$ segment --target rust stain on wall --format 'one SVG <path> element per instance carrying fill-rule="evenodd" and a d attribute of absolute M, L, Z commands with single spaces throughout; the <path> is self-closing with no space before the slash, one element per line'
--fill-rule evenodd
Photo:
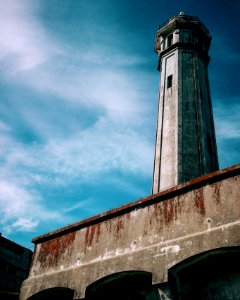
<path fill-rule="evenodd" d="M 125 216 L 120 216 L 117 218 L 116 231 L 116 236 L 119 237 L 121 231 L 124 227 L 124 223 L 123 218 Z"/>
<path fill-rule="evenodd" d="M 107 230 L 110 234 L 112 230 L 112 220 L 107 220 L 105 224 L 106 224 L 106 225 Z"/>
<path fill-rule="evenodd" d="M 174 201 L 175 203 L 175 220 L 177 219 L 177 215 L 182 213 L 184 205 L 182 197 L 177 196 L 176 200 Z"/>
<path fill-rule="evenodd" d="M 213 195 L 214 199 L 215 200 L 217 205 L 219 205 L 221 203 L 220 196 L 220 187 L 219 183 L 215 183 L 213 186 L 213 191 L 214 191 Z"/>
<path fill-rule="evenodd" d="M 183 205 L 182 201 L 178 198 L 173 201 L 174 200 L 166 200 L 158 204 L 154 204 L 153 206 L 154 210 L 153 213 L 153 217 L 149 219 L 150 225 L 152 225 L 153 219 L 155 222 L 155 220 L 161 224 L 161 228 L 163 228 L 170 225 L 173 221 L 177 219 L 178 213 L 179 215 L 182 211 Z"/>
<path fill-rule="evenodd" d="M 75 232 L 71 233 L 69 233 L 65 235 L 58 237 L 42 243 L 41 245 L 39 254 L 38 259 L 40 262 L 42 266 L 53 266 L 58 264 L 59 259 L 62 255 L 68 248 L 73 242 L 75 238 Z"/>
<path fill-rule="evenodd" d="M 108 220 L 108 221 L 104 223 L 107 224 L 106 228 L 109 233 L 111 234 L 111 233 L 115 234 L 116 238 L 119 238 L 120 234 L 124 227 L 124 224 L 126 220 L 124 220 L 125 216 L 129 221 L 130 217 L 130 213 L 125 214 L 127 215 L 121 215 L 112 220 Z M 101 232 L 101 223 L 98 223 L 87 227 L 86 229 L 85 238 L 85 246 L 88 247 L 92 246 L 94 242 L 98 243 Z"/>
<path fill-rule="evenodd" d="M 174 201 L 168 200 L 169 201 L 165 201 L 161 204 L 163 204 L 163 213 L 165 224 L 166 225 L 168 225 L 173 221 L 174 217 L 174 203 L 175 205 Z"/>
<path fill-rule="evenodd" d="M 194 202 L 195 206 L 200 214 L 203 216 L 205 216 L 205 207 L 204 200 L 203 189 L 201 188 L 202 189 L 195 190 L 194 193 Z"/>
<path fill-rule="evenodd" d="M 85 244 L 88 248 L 89 247 L 93 244 L 92 243 L 95 235 L 95 239 L 97 243 L 99 241 L 99 237 L 101 229 L 101 223 L 97 223 L 97 224 L 92 225 L 88 227 L 87 226 L 85 237 Z"/>

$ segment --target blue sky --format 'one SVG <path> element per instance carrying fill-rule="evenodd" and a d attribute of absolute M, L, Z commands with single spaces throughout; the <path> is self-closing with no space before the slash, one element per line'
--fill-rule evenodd
<path fill-rule="evenodd" d="M 240 92 L 239 87 L 240 75 L 239 66 L 240 54 L 239 27 L 240 1 L 215 0 L 211 1 L 148 0 L 30 0 L 0 0 L 0 96 L 0 161 L 1 165 L 0 180 L 0 230 L 3 235 L 27 247 L 32 247 L 31 238 L 150 194 L 151 188 L 157 110 L 159 74 L 157 70 L 157 55 L 153 52 L 155 34 L 160 24 L 181 11 L 199 17 L 209 29 L 213 37 L 210 53 L 211 59 L 209 71 L 220 165 L 221 169 L 239 162 L 240 138 Z"/>

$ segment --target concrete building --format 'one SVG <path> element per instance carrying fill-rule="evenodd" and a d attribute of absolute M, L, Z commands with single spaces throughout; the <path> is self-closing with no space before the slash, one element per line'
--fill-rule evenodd
<path fill-rule="evenodd" d="M 161 72 L 158 119 L 154 166 L 153 189 L 153 194 L 162 190 L 215 171 L 218 170 L 218 162 L 214 127 L 211 101 L 208 77 L 208 64 L 210 59 L 208 55 L 208 51 L 210 46 L 211 38 L 208 30 L 197 17 L 190 17 L 181 12 L 180 15 L 172 18 L 157 31 L 156 37 L 155 50 L 158 54 L 159 58 L 158 68 Z"/>
<path fill-rule="evenodd" d="M 32 251 L 15 243 L 8 239 L 4 237 L 0 234 L 0 299 L 18 299 L 19 294 L 21 285 L 24 279 L 28 277 L 32 255 Z"/>
<path fill-rule="evenodd" d="M 162 72 L 155 160 L 153 195 L 113 210 L 38 237 L 33 240 L 35 247 L 29 278 L 22 285 L 20 299 L 84 299 L 88 300 L 101 299 L 144 299 L 149 300 L 184 299 L 240 299 L 240 237 L 239 233 L 240 217 L 239 201 L 240 165 L 206 174 L 218 169 L 217 155 L 210 97 L 207 76 L 208 50 L 211 38 L 206 28 L 197 18 L 180 14 L 167 22 L 157 33 L 156 46 L 159 56 L 159 67 L 164 68 Z"/>

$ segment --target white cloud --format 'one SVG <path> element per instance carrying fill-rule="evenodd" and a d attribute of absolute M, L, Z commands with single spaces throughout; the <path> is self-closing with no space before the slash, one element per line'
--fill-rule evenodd
<path fill-rule="evenodd" d="M 144 81 L 143 75 L 139 74 L 138 79 L 129 76 L 125 73 L 117 70 L 88 70 L 83 74 L 79 73 L 66 76 L 55 73 L 58 75 L 50 74 L 45 75 L 45 70 L 41 76 L 44 80 L 39 80 L 39 76 L 30 76 L 25 78 L 26 82 L 43 92 L 47 90 L 59 98 L 59 102 L 65 102 L 65 105 L 71 105 L 75 106 L 76 110 L 86 107 L 91 114 L 107 114 L 108 118 L 131 124 L 138 122 L 139 124 L 144 120 L 144 116 L 149 110 L 151 106 L 146 106 L 146 99 L 151 98 L 147 93 L 146 88 L 142 86 Z M 28 123 L 29 127 L 35 130 L 41 135 L 45 133 L 48 135 L 52 133 L 51 126 L 54 131 L 54 119 L 47 119 L 48 115 L 44 118 L 39 112 L 41 108 L 29 110 L 26 105 L 20 112 L 23 118 Z M 55 109 L 49 104 L 49 109 L 59 110 L 57 101 Z M 73 120 L 68 120 L 67 115 L 62 119 L 73 124 Z M 42 101 L 52 101 L 49 96 Z M 81 118 L 77 126 L 80 126 Z"/>
<path fill-rule="evenodd" d="M 0 206 L 2 223 L 5 231 L 10 232 L 14 230 L 27 231 L 35 230 L 38 224 L 48 221 L 64 220 L 65 225 L 67 219 L 65 213 L 71 218 L 71 214 L 78 209 L 94 214 L 94 210 L 88 200 L 75 201 L 70 207 L 60 209 L 57 203 L 52 203 L 51 208 L 49 207 L 48 198 L 44 199 L 42 193 L 38 189 L 39 186 L 45 187 L 64 188 L 76 181 L 79 185 L 90 184 L 92 185 L 105 184 L 105 176 L 119 171 L 125 174 L 130 174 L 142 177 L 149 177 L 149 172 L 152 168 L 152 157 L 153 151 L 151 143 L 134 129 L 131 124 L 128 126 L 108 118 L 100 118 L 96 123 L 85 130 L 70 136 L 63 139 L 52 138 L 48 140 L 43 144 L 35 144 L 23 145 L 16 142 L 13 137 L 8 136 L 8 141 L 3 145 L 5 161 L 2 164 L 2 173 L 0 183 Z M 124 180 L 116 184 L 126 186 Z M 127 188 L 130 190 L 134 188 L 128 185 Z"/>
<path fill-rule="evenodd" d="M 0 198 L 1 212 L 4 214 L 3 223 L 5 219 L 9 219 L 15 216 L 21 215 L 24 211 L 31 199 L 30 195 L 24 190 L 13 184 L 7 181 L 1 180 L 0 185 Z"/>
<path fill-rule="evenodd" d="M 102 119 L 98 123 L 78 135 L 73 136 L 64 140 L 54 140 L 45 146 L 44 151 L 48 156 L 46 163 L 54 170 L 56 174 L 64 174 L 71 177 L 76 176 L 81 178 L 81 180 L 94 180 L 101 174 L 115 170 L 120 170 L 127 173 L 137 174 L 143 176 L 149 175 L 146 170 L 150 170 L 152 152 L 151 145 L 145 138 L 129 127 L 124 126 L 119 129 L 118 124 Z"/>
<path fill-rule="evenodd" d="M 43 107 L 36 102 L 31 106 L 20 96 L 8 101 L 14 101 L 13 106 L 22 123 L 17 124 L 20 128 L 23 124 L 41 138 L 41 142 L 31 143 L 25 143 L 15 137 L 14 126 L 5 122 L 0 123 L 0 128 L 1 153 L 0 204 L 2 223 L 6 231 L 31 231 L 36 229 L 39 224 L 61 220 L 67 221 L 65 213 L 69 215 L 79 209 L 87 210 L 89 200 L 83 200 L 66 208 L 60 208 L 56 211 L 52 208 L 58 206 L 57 202 L 49 204 L 48 194 L 44 195 L 41 189 L 65 187 L 73 182 L 79 181 L 79 185 L 88 183 L 97 185 L 104 181 L 104 175 L 110 175 L 116 171 L 141 177 L 148 177 L 152 169 L 153 151 L 152 144 L 142 133 L 149 124 L 147 117 L 149 106 L 145 104 L 150 97 L 145 86 L 144 72 L 130 73 L 123 68 L 132 67 L 143 62 L 142 58 L 137 55 L 127 55 L 116 49 L 116 53 L 110 51 L 112 44 L 98 44 L 95 52 L 86 48 L 74 50 L 71 45 L 66 46 L 64 41 L 58 40 L 58 45 L 51 37 L 50 33 L 45 31 L 37 15 L 37 8 L 32 1 L 1 1 L 0 6 L 0 26 L 5 29 L 0 38 L 0 62 L 2 67 L 1 72 L 6 76 L 11 75 L 11 83 L 19 85 L 22 89 L 26 87 L 39 95 L 44 103 Z M 66 116 L 65 110 L 60 111 L 57 101 L 61 101 L 68 105 L 73 105 L 76 110 L 82 107 L 87 107 L 89 115 L 96 114 L 96 119 L 85 127 L 81 128 L 71 116 Z M 119 179 L 118 184 L 130 190 L 134 189 L 131 184 Z M 58 111 L 57 119 L 62 119 L 62 123 L 56 122 L 56 116 L 50 114 L 52 109 Z M 70 124 L 75 128 L 68 135 L 65 128 Z M 56 100 L 56 105 L 52 105 L 52 95 Z M 88 210 L 94 213 L 94 209 L 89 206 Z M 57 135 L 58 130 L 61 134 Z"/>
<path fill-rule="evenodd" d="M 27 71 L 43 63 L 53 54 L 58 52 L 57 48 L 48 39 L 45 31 L 39 22 L 37 15 L 37 3 L 27 0 L 23 1 L 11 0 L 13 1 L 2 0 L 0 3 L 0 27 L 5 29 L 1 31 L 0 40 L 0 59 L 2 72 L 8 75 L 12 75 L 22 71 Z"/>
<path fill-rule="evenodd" d="M 63 219 L 63 216 L 58 212 L 53 212 L 48 209 L 43 202 L 43 200 L 40 195 L 29 186 L 25 185 L 25 186 L 22 185 L 21 178 L 18 182 L 18 178 L 14 178 L 13 174 L 8 174 L 11 176 L 5 179 L 1 178 L 0 181 L 0 211 L 1 223 L 3 227 L 3 231 L 11 232 L 12 230 L 23 231 L 30 231 L 34 229 L 38 224 L 40 222 Z"/>
<path fill-rule="evenodd" d="M 9 226 L 6 227 L 5 230 L 7 233 L 11 233 L 14 229 L 14 231 L 18 231 L 29 232 L 34 231 L 39 223 L 38 221 L 30 219 L 23 218 L 19 218 L 19 219 Z"/>
<path fill-rule="evenodd" d="M 109 38 L 111 29 L 107 28 L 102 29 L 101 35 L 103 38 L 102 44 L 96 44 L 95 40 L 87 47 L 81 44 L 77 50 L 76 45 L 66 44 L 64 40 L 56 39 L 44 27 L 42 21 L 38 16 L 38 6 L 31 1 L 2 1 L 0 4 L 0 27 L 5 29 L 0 36 L 0 60 L 2 68 L 2 72 L 6 75 L 12 74 L 15 81 L 32 89 L 44 94 L 44 98 L 47 100 L 46 93 L 53 94 L 65 101 L 77 103 L 81 105 L 92 105 L 92 110 L 101 107 L 114 117 L 121 116 L 130 112 L 147 109 L 143 105 L 142 101 L 144 94 L 144 82 L 145 80 L 140 72 L 134 78 L 129 75 L 123 67 L 135 66 L 146 61 L 146 57 L 142 57 L 137 54 L 125 54 L 123 49 L 124 41 L 120 50 L 117 46 L 113 49 L 112 40 Z M 81 36 L 89 36 L 88 28 L 83 25 Z M 21 77 L 17 74 L 21 70 Z"/>
<path fill-rule="evenodd" d="M 44 144 L 35 144 L 27 146 L 19 145 L 13 142 L 5 145 L 10 150 L 5 156 L 4 170 L 13 174 L 19 175 L 18 180 L 19 182 L 22 176 L 33 173 L 28 180 L 35 181 L 33 180 L 41 181 L 42 177 L 36 173 L 46 174 L 46 180 L 50 180 L 48 176 L 56 178 L 64 176 L 64 178 L 70 180 L 77 177 L 84 181 L 88 180 L 93 181 L 102 174 L 114 170 L 120 170 L 127 173 L 137 174 L 140 176 L 148 176 L 148 170 L 151 170 L 153 150 L 152 144 L 139 132 L 132 127 L 105 118 L 101 118 L 97 123 L 83 131 L 62 139 L 52 138 Z"/>
<path fill-rule="evenodd" d="M 72 212 L 76 210 L 82 209 L 89 210 L 91 211 L 90 206 L 94 204 L 95 202 L 96 204 L 96 199 L 88 198 L 89 199 L 82 200 L 78 200 L 76 201 L 77 203 L 69 207 L 64 208 L 61 210 L 65 213 L 69 213 Z"/>
<path fill-rule="evenodd" d="M 0 121 L 0 132 L 5 132 L 3 133 L 11 131 L 10 126 L 4 122 Z"/>

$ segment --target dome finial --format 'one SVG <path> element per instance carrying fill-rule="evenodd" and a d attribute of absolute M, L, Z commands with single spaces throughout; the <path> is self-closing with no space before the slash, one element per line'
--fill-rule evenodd
<path fill-rule="evenodd" d="M 184 12 L 180 12 L 179 15 L 185 15 L 185 13 Z"/>

